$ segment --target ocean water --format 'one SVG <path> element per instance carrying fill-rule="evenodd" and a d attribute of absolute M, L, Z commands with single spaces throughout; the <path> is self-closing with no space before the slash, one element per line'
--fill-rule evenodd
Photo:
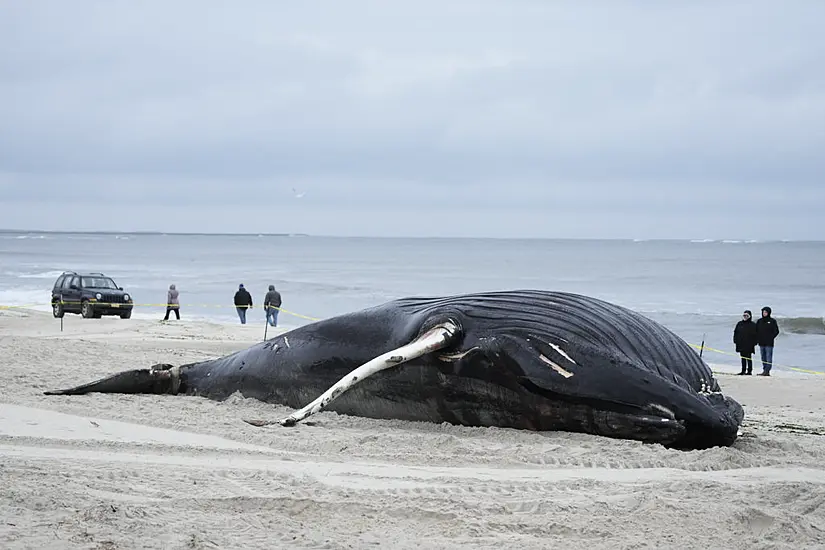
<path fill-rule="evenodd" d="M 825 371 L 825 242 L 418 239 L 343 238 L 300 236 L 23 233 L 0 232 L 0 306 L 29 306 L 49 311 L 50 288 L 62 270 L 102 271 L 130 292 L 138 305 L 134 317 L 162 318 L 168 284 L 178 285 L 184 318 L 239 323 L 231 301 L 239 283 L 244 283 L 256 304 L 247 321 L 265 326 L 262 300 L 269 284 L 275 284 L 284 299 L 279 325 L 290 328 L 310 322 L 309 318 L 325 318 L 400 297 L 523 288 L 562 290 L 592 295 L 635 309 L 666 325 L 690 343 L 733 353 L 732 332 L 744 309 L 751 309 L 757 318 L 762 305 L 770 305 L 781 329 L 774 355 L 777 370 L 790 367 Z M 704 356 L 708 362 L 738 363 L 737 357 L 705 349 Z M 91 322 L 72 315 L 65 322 Z"/>

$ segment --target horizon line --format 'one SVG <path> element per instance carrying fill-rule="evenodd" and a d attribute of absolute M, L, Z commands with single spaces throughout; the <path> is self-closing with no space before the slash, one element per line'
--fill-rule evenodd
<path fill-rule="evenodd" d="M 664 237 L 658 238 L 624 237 L 498 237 L 480 236 L 476 237 L 464 236 L 380 236 L 358 235 L 334 235 L 299 233 L 225 232 L 204 232 L 154 231 L 73 230 L 20 229 L 9 228 L 0 228 L 0 234 L 21 233 L 48 234 L 109 235 L 158 235 L 181 236 L 210 236 L 297 237 L 349 239 L 391 239 L 444 240 L 528 240 L 583 241 L 634 241 L 638 242 L 653 241 L 673 241 L 714 242 L 731 241 L 757 243 L 798 242 L 825 242 L 825 239 L 760 239 L 723 237 L 719 238 L 697 237 Z"/>

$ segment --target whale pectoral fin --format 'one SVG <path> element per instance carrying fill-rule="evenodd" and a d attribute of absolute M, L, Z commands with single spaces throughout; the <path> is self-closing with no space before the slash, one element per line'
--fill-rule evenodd
<path fill-rule="evenodd" d="M 165 364 L 159 364 L 146 369 L 139 369 L 124 371 L 96 381 L 70 388 L 59 390 L 44 391 L 44 395 L 81 395 L 90 393 L 156 394 L 177 393 L 180 382 L 180 368 Z"/>
<path fill-rule="evenodd" d="M 277 421 L 245 420 L 249 424 L 256 426 L 263 426 L 277 423 L 286 426 L 292 426 L 327 407 L 332 402 L 345 392 L 361 381 L 377 373 L 446 347 L 452 343 L 458 335 L 459 331 L 458 326 L 450 320 L 436 326 L 406 345 L 389 351 L 377 357 L 358 367 L 346 375 L 315 400 L 287 417 Z"/>

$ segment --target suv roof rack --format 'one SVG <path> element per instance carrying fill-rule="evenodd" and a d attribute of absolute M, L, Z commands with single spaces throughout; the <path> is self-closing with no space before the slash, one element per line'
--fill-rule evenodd
<path fill-rule="evenodd" d="M 95 276 L 108 277 L 104 273 L 98 272 L 80 272 L 69 270 L 71 271 L 63 271 L 61 275 L 74 275 L 83 277 L 84 276 Z"/>

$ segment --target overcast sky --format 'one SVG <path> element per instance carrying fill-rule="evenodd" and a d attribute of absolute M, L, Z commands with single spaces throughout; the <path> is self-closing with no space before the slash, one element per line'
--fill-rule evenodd
<path fill-rule="evenodd" d="M 28 0 L 0 4 L 0 227 L 31 229 L 261 232 L 353 235 L 680 238 L 825 239 L 825 1 L 766 2 L 532 1 L 289 2 Z"/>

